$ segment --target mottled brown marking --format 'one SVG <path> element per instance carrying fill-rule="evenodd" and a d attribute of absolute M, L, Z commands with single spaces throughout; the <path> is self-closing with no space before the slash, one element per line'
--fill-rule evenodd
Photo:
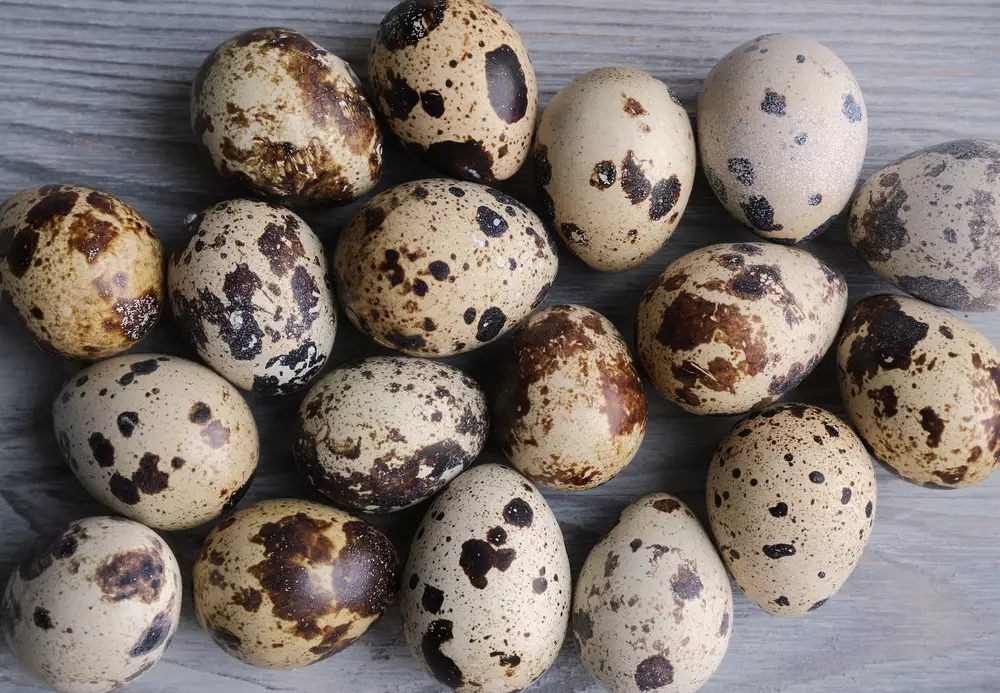
<path fill-rule="evenodd" d="M 856 388 L 861 388 L 865 379 L 873 377 L 879 370 L 909 370 L 914 349 L 927 335 L 928 325 L 904 313 L 898 300 L 891 295 L 879 295 L 862 300 L 848 314 L 841 343 L 853 338 L 845 368 Z M 861 336 L 862 329 L 866 333 Z"/>
<path fill-rule="evenodd" d="M 116 602 L 135 598 L 146 604 L 154 603 L 159 596 L 164 578 L 165 567 L 161 553 L 153 549 L 136 549 L 117 553 L 105 559 L 90 579 L 98 585 L 101 590 L 103 601 Z"/>
<path fill-rule="evenodd" d="M 943 470 L 934 470 L 932 473 L 940 479 L 944 483 L 950 485 L 955 485 L 961 483 L 964 479 L 968 469 L 967 465 L 960 466 Z"/>
<path fill-rule="evenodd" d="M 622 95 L 624 112 L 631 117 L 636 117 L 646 115 L 647 112 L 638 100 L 632 97 L 627 96 L 623 93 Z"/>
<path fill-rule="evenodd" d="M 645 430 L 648 414 L 648 405 L 640 376 L 628 354 L 624 352 L 624 346 L 622 351 L 609 360 L 604 358 L 598 360 L 597 365 L 604 402 L 602 410 L 606 415 L 611 436 L 629 435 L 637 430 L 641 431 Z"/>
<path fill-rule="evenodd" d="M 662 512 L 671 513 L 682 508 L 681 504 L 677 500 L 670 498 L 657 499 L 653 504 L 653 507 L 657 510 Z"/>
<path fill-rule="evenodd" d="M 101 253 L 108 249 L 119 234 L 115 224 L 100 218 L 88 209 L 77 214 L 70 225 L 68 231 L 68 241 L 70 248 L 81 253 L 86 257 L 89 264 L 93 264 Z"/>
<path fill-rule="evenodd" d="M 478 589 L 485 589 L 488 583 L 487 575 L 493 568 L 503 573 L 508 569 L 516 557 L 515 549 L 505 548 L 497 549 L 485 541 L 477 539 L 471 539 L 463 542 L 459 563 L 472 585 Z"/>
<path fill-rule="evenodd" d="M 921 417 L 921 426 L 928 434 L 926 442 L 929 447 L 938 447 L 945 427 L 945 423 L 936 413 L 933 408 L 928 406 L 921 409 L 919 413 Z"/>
<path fill-rule="evenodd" d="M 305 257 L 305 251 L 299 233 L 300 224 L 298 218 L 290 214 L 285 214 L 281 223 L 270 222 L 265 225 L 265 230 L 257 240 L 257 246 L 262 255 L 267 258 L 272 272 L 279 277 L 284 277 L 293 269 L 298 261 Z"/>
<path fill-rule="evenodd" d="M 233 594 L 232 601 L 234 604 L 240 606 L 250 613 L 255 613 L 259 610 L 262 603 L 262 593 L 258 590 L 251 587 L 247 587 Z"/>
<path fill-rule="evenodd" d="M 866 394 L 870 400 L 877 403 L 872 412 L 876 418 L 890 418 L 896 415 L 898 411 L 897 406 L 897 397 L 893 386 L 886 385 L 878 389 L 869 389 Z"/>

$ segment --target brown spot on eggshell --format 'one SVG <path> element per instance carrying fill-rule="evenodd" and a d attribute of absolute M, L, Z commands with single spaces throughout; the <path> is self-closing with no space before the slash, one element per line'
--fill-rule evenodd
<path fill-rule="evenodd" d="M 135 549 L 117 553 L 107 557 L 90 579 L 101 589 L 103 601 L 114 602 L 136 599 L 146 604 L 151 604 L 157 600 L 163 585 L 165 567 L 163 559 L 159 551 L 152 549 Z"/>

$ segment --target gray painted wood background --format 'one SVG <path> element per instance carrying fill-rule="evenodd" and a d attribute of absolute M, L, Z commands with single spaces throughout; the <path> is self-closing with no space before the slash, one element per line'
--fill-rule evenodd
<path fill-rule="evenodd" d="M 367 45 L 391 0 L 0 0 L 0 198 L 30 186 L 61 181 L 105 189 L 139 208 L 170 250 L 183 242 L 183 218 L 230 194 L 198 155 L 188 125 L 188 89 L 198 66 L 210 49 L 234 33 L 257 26 L 290 25 L 352 63 L 363 76 Z M 864 91 L 870 119 L 870 142 L 864 175 L 911 150 L 964 135 L 1000 139 L 1000 4 L 986 0 L 813 0 L 793 3 L 776 0 L 497 0 L 501 9 L 522 34 L 534 63 L 544 104 L 559 87 L 586 70 L 613 64 L 641 67 L 670 84 L 692 114 L 701 82 L 716 61 L 738 43 L 766 32 L 798 32 L 821 40 L 848 62 Z M 785 620 L 762 613 L 737 590 L 733 639 L 726 659 L 705 693 L 777 691 L 794 693 L 954 691 L 1000 691 L 1000 475 L 966 491 L 940 492 L 909 485 L 879 468 L 879 514 L 867 552 L 839 596 L 806 619 Z M 83 490 L 60 459 L 51 431 L 50 402 L 63 380 L 81 366 L 41 353 L 29 341 L 7 305 L 0 315 L 0 580 L 4 580 L 34 537 L 71 519 L 104 512 Z M 439 690 L 410 657 L 401 633 L 398 610 L 393 607 L 359 643 L 325 662 L 293 672 L 256 670 L 229 657 L 197 626 L 187 593 L 181 629 L 160 664 L 129 689 L 139 692 L 234 693 L 238 691 L 425 692 Z M 574 573 L 620 511 L 638 496 L 658 489 L 677 493 L 702 513 L 705 469 L 716 443 L 735 419 L 692 417 L 650 392 L 652 421 L 636 460 L 610 484 L 582 494 L 547 493 L 565 534 Z M 550 302 L 580 302 L 600 310 L 630 336 L 641 291 L 673 259 L 706 243 L 753 238 L 725 213 L 699 173 L 690 205 L 675 236 L 645 266 L 613 277 L 591 271 L 565 252 Z M 311 493 L 293 471 L 287 432 L 300 398 L 267 400 L 248 394 L 262 434 L 262 465 L 247 500 Z M 853 299 L 888 289 L 856 259 L 840 224 L 806 247 L 845 270 Z M 580 666 L 570 638 L 558 660 L 533 690 L 543 693 L 598 690 Z M 790 397 L 842 412 L 830 357 Z M 429 173 L 390 141 L 382 187 Z M 343 319 L 333 362 L 385 351 L 374 347 Z M 0 644 L 0 690 L 9 693 L 39 691 Z M 452 361 L 486 381 L 505 348 L 502 342 Z M 329 248 L 355 206 L 306 215 Z M 192 355 L 166 318 L 139 349 Z M 423 507 L 377 522 L 404 552 Z M 207 529 L 169 536 L 186 572 Z M 971 322 L 1000 344 L 1000 316 L 977 315 Z M 530 202 L 530 176 L 524 171 L 503 188 Z"/>

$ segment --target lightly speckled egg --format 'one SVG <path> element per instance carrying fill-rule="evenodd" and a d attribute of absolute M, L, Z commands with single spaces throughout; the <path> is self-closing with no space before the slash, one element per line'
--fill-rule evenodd
<path fill-rule="evenodd" d="M 645 496 L 625 509 L 615 527 L 592 549 L 577 579 L 573 609 L 573 630 L 585 669 L 611 693 L 635 693 L 660 690 L 671 693 L 693 693 L 711 677 L 724 658 L 732 632 L 732 593 L 728 577 L 709 537 L 690 509 L 670 494 L 658 493 Z"/>
<path fill-rule="evenodd" d="M 456 368 L 427 360 L 401 357 L 375 357 L 347 364 L 326 375 L 310 390 L 299 410 L 295 439 L 295 457 L 299 467 L 316 489 L 341 506 L 360 512 L 391 512 L 408 507 L 431 497 L 471 464 L 483 447 L 489 427 L 485 396 L 476 382 Z"/>
<path fill-rule="evenodd" d="M 873 465 L 862 441 L 843 421 L 821 408 L 791 402 L 768 407 L 741 420 L 720 443 L 710 464 L 706 492 L 710 525 L 726 566 L 752 601 L 771 614 L 797 617 L 819 608 L 843 586 L 855 567 L 868 540 L 874 520 L 876 500 L 876 485 Z"/>
<path fill-rule="evenodd" d="M 443 178 L 407 182 L 375 196 L 350 220 L 339 236 L 334 261 L 335 275 L 346 314 L 358 328 L 380 344 L 417 356 L 445 356 L 469 351 L 492 341 L 519 324 L 545 297 L 556 275 L 558 260 L 556 249 L 538 217 L 521 203 L 498 189 Z"/>
<path fill-rule="evenodd" d="M 0 293 L 8 293 L 18 314 L 39 345 L 65 357 L 92 360 L 110 356 L 130 348 L 150 331 L 160 315 L 163 298 L 163 260 L 161 244 L 143 217 L 129 205 L 106 193 L 76 186 L 50 185 L 17 193 L 0 208 Z"/>
<path fill-rule="evenodd" d="M 197 139 L 221 175 L 253 193 L 294 205 L 345 203 L 366 193 L 377 183 L 381 174 L 383 141 L 373 110 L 365 97 L 360 82 L 349 65 L 298 32 L 285 28 L 261 28 L 243 32 L 220 45 L 203 63 L 191 91 L 191 123 Z"/>
<path fill-rule="evenodd" d="M 514 337 L 510 356 L 499 387 L 494 421 L 502 448 L 516 468 L 534 482 L 562 490 L 585 490 L 607 482 L 620 472 L 634 457 L 645 435 L 648 410 L 643 384 L 628 348 L 613 324 L 594 310 L 581 306 L 561 305 L 546 308 L 530 317 Z"/>
<path fill-rule="evenodd" d="M 874 455 L 906 480 L 932 488 L 958 488 L 984 481 L 1000 464 L 1000 353 L 981 332 L 951 313 L 905 296 L 879 295 L 860 300 L 848 313 L 838 347 L 837 357 L 841 392 L 850 418 Z"/>
<path fill-rule="evenodd" d="M 116 517 L 92 517 L 72 522 L 58 534 L 39 541 L 10 576 L 4 593 L 0 621 L 9 649 L 23 668 L 52 689 L 61 693 L 104 693 L 116 689 L 140 677 L 161 659 L 178 626 L 182 600 L 182 575 L 171 549 L 151 530 L 135 522 Z"/>
<path fill-rule="evenodd" d="M 259 458 L 257 429 L 249 408 L 236 389 L 204 366 L 172 356 L 144 354 L 120 356 L 92 365 L 69 378 L 56 399 L 52 410 L 56 437 L 63 456 L 81 483 L 93 497 L 116 512 L 154 528 L 171 531 L 191 528 L 220 516 L 238 503 L 249 487 Z"/>
<path fill-rule="evenodd" d="M 182 332 L 211 367 L 239 387 L 266 395 L 284 395 L 304 387 L 320 372 L 332 351 L 337 325 L 337 311 L 322 243 L 308 225 L 297 215 L 281 207 L 259 201 L 241 199 L 222 202 L 189 219 L 186 227 L 191 237 L 185 249 L 174 254 L 168 267 L 168 289 L 173 314 Z"/>
<path fill-rule="evenodd" d="M 561 530 L 549 506 L 539 492 L 517 472 L 496 464 L 483 464 L 459 475 L 432 503 L 416 533 L 402 578 L 401 607 L 404 635 L 416 660 L 440 685 L 464 693 L 512 693 L 530 686 L 552 665 L 561 647 L 568 622 L 571 594 L 570 568 Z"/>
<path fill-rule="evenodd" d="M 659 392 L 689 412 L 700 414 L 737 414 L 770 404 L 795 387 L 812 371 L 834 340 L 846 307 L 848 286 L 840 271 L 804 250 L 763 243 L 733 243 L 708 246 L 683 256 L 667 267 L 643 296 L 638 313 L 637 344 L 639 359 Z"/>
<path fill-rule="evenodd" d="M 591 267 L 605 271 L 622 271 L 636 267 L 657 252 L 674 231 L 686 207 L 692 188 L 696 165 L 696 147 L 688 114 L 666 85 L 645 72 L 632 68 L 608 67 L 585 73 L 561 89 L 550 102 L 540 118 L 533 151 L 535 180 L 545 213 L 570 250 Z"/>
<path fill-rule="evenodd" d="M 223 520 L 207 537 L 193 568 L 194 606 L 199 623 L 227 653 L 253 666 L 268 668 L 293 668 L 309 665 L 343 650 L 363 635 L 391 601 L 396 585 L 397 557 L 392 543 L 374 527 L 340 510 L 322 504 L 296 499 L 278 499 L 261 501 Z"/>
<path fill-rule="evenodd" d="M 852 207 L 848 225 L 849 239 L 859 254 L 879 276 L 918 298 L 940 306 L 963 311 L 995 310 L 1000 308 L 1000 143 L 982 140 L 956 140 L 915 152 L 877 171 L 859 190 Z"/>
<path fill-rule="evenodd" d="M 376 107 L 400 140 L 429 166 L 454 177 L 485 182 L 508 179 L 525 163 L 535 126 L 538 94 L 534 71 L 524 45 L 514 28 L 493 6 L 480 0 L 403 0 L 384 17 L 372 43 L 368 63 L 370 88 Z"/>
<path fill-rule="evenodd" d="M 786 244 L 812 239 L 830 227 L 850 200 L 863 164 L 867 145 L 868 120 L 862 92 L 849 69 L 833 52 L 818 42 L 802 36 L 771 33 L 740 45 L 719 61 L 706 78 L 698 103 L 697 124 L 700 156 L 708 181 L 719 200 L 734 217 L 764 238 Z"/>

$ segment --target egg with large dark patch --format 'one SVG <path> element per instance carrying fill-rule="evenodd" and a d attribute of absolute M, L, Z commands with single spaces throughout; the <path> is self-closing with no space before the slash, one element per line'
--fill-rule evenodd
<path fill-rule="evenodd" d="M 545 297 L 557 273 L 558 255 L 541 221 L 527 207 L 505 193 L 485 186 L 446 179 L 428 179 L 401 184 L 372 198 L 346 225 L 339 237 L 334 260 L 335 273 L 345 312 L 354 324 L 378 343 L 412 355 L 445 356 L 469 351 L 489 343 L 519 324 Z"/>
<path fill-rule="evenodd" d="M 522 40 L 508 21 L 491 5 L 480 0 L 403 0 L 384 17 L 370 48 L 368 65 L 371 93 L 378 110 L 404 145 L 429 165 L 445 174 L 470 180 L 489 182 L 510 178 L 526 160 L 535 126 L 538 94 L 534 71 Z"/>
<path fill-rule="evenodd" d="M 708 182 L 719 200 L 733 216 L 763 238 L 785 244 L 812 239 L 832 226 L 851 198 L 864 161 L 867 144 L 868 120 L 861 89 L 845 63 L 827 47 L 807 37 L 772 33 L 741 44 L 718 62 L 706 79 L 698 101 L 697 125 L 700 157 Z"/>
<path fill-rule="evenodd" d="M 418 528 L 402 578 L 401 605 L 404 635 L 417 662 L 442 686 L 464 693 L 514 693 L 536 682 L 553 663 L 563 642 L 569 615 L 571 592 L 570 569 L 562 534 L 553 513 L 540 493 L 517 472 L 497 464 L 484 464 L 462 474 L 433 501 Z"/>
<path fill-rule="evenodd" d="M 931 488 L 958 488 L 984 481 L 1000 464 L 1000 353 L 982 333 L 949 312 L 905 296 L 878 295 L 860 301 L 848 313 L 838 347 L 838 368 L 841 392 L 852 421 L 874 455 L 906 480 Z"/>
<path fill-rule="evenodd" d="M 116 517 L 93 517 L 75 521 L 57 534 L 39 540 L 9 577 L 4 594 L 0 622 L 8 647 L 23 668 L 48 687 L 61 693 L 107 693 L 138 679 L 161 659 L 178 626 L 182 602 L 182 575 L 172 551 L 155 532 L 135 522 Z"/>
<path fill-rule="evenodd" d="M 983 140 L 957 140 L 934 146 L 911 154 L 877 171 L 859 190 L 852 207 L 848 225 L 849 239 L 860 255 L 878 275 L 918 298 L 943 307 L 965 311 L 994 310 L 1000 307 L 1000 143 Z"/>
<path fill-rule="evenodd" d="M 104 358 L 124 351 L 146 336 L 159 317 L 163 300 L 162 246 L 148 224 L 134 208 L 106 193 L 76 186 L 50 185 L 17 193 L 0 208 L 0 292 L 9 295 L 18 314 L 40 346 L 65 357 L 90 360 Z"/>
<path fill-rule="evenodd" d="M 846 308 L 848 286 L 841 272 L 810 253 L 797 249 L 763 243 L 733 243 L 708 246 L 684 255 L 668 267 L 646 291 L 640 303 L 637 332 L 638 355 L 657 391 L 689 412 L 700 414 L 737 414 L 770 404 L 795 387 L 811 372 L 833 342 Z"/>

